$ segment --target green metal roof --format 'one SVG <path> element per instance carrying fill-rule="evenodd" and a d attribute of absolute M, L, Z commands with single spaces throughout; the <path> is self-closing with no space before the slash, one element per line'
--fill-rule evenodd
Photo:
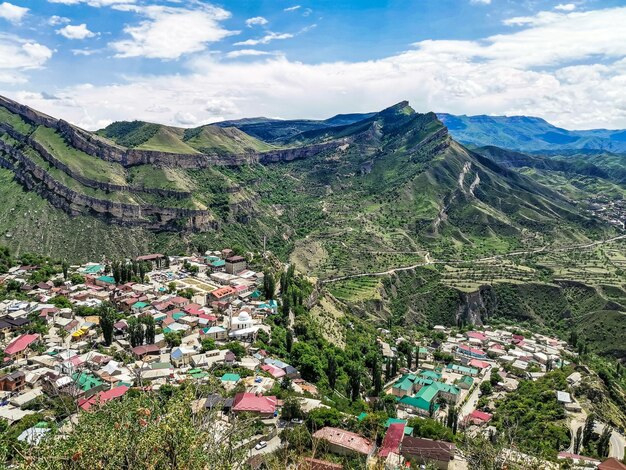
<path fill-rule="evenodd" d="M 113 277 L 109 276 L 101 276 L 96 279 L 99 281 L 111 284 L 115 284 L 115 280 Z"/>
<path fill-rule="evenodd" d="M 424 378 L 435 380 L 437 380 L 441 379 L 441 374 L 440 374 L 436 372 L 427 370 L 422 370 L 419 375 Z"/>
<path fill-rule="evenodd" d="M 455 364 L 448 364 L 447 369 L 465 374 L 476 375 L 478 374 L 478 369 L 468 367 Z"/>
<path fill-rule="evenodd" d="M 139 309 L 147 307 L 150 304 L 148 304 L 144 302 L 137 302 L 132 305 L 132 308 Z"/>
<path fill-rule="evenodd" d="M 419 390 L 415 396 L 417 398 L 422 399 L 428 402 L 434 399 L 437 394 L 439 390 L 436 386 L 437 382 L 435 382 L 429 386 L 423 387 Z"/>
<path fill-rule="evenodd" d="M 358 415 L 357 420 L 360 421 L 364 420 L 367 416 L 368 414 L 367 412 L 363 412 Z"/>
<path fill-rule="evenodd" d="M 90 374 L 83 372 L 79 373 L 77 372 L 72 375 L 72 378 L 77 385 L 85 392 L 95 387 L 102 385 L 104 383 L 100 379 Z"/>
<path fill-rule="evenodd" d="M 223 382 L 238 382 L 241 378 L 239 374 L 229 373 L 225 373 L 221 378 L 222 383 Z"/>
<path fill-rule="evenodd" d="M 94 274 L 99 272 L 103 270 L 104 268 L 104 266 L 100 265 L 93 265 L 86 268 L 85 268 L 84 272 L 88 274 Z"/>
<path fill-rule="evenodd" d="M 411 389 L 417 377 L 415 375 L 411 374 L 404 374 L 393 386 L 393 388 L 400 389 L 404 391 L 407 391 Z"/>

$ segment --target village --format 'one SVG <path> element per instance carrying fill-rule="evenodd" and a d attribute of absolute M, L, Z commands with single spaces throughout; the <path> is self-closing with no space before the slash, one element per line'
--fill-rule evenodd
<path fill-rule="evenodd" d="M 0 283 L 19 295 L 0 303 L 0 344 L 3 350 L 0 377 L 0 417 L 9 427 L 24 427 L 17 440 L 35 447 L 54 426 L 46 421 L 24 426 L 47 399 L 71 399 L 77 410 L 54 425 L 69 432 L 81 413 L 86 413 L 122 398 L 132 389 L 153 391 L 187 382 L 200 383 L 219 381 L 219 391 L 195 401 L 194 407 L 219 410 L 225 423 L 238 414 L 254 415 L 263 426 L 246 445 L 250 448 L 246 468 L 263 468 L 263 456 L 289 444 L 280 431 L 302 426 L 310 413 L 332 407 L 314 384 L 303 379 L 297 368 L 253 345 L 260 334 L 270 338 L 273 330 L 268 319 L 279 312 L 280 293 L 268 295 L 264 271 L 250 269 L 247 258 L 227 249 L 190 256 L 144 255 L 123 263 L 95 262 L 65 267 L 46 281 L 30 282 L 38 266 L 16 265 L 0 276 Z M 565 341 L 538 334 L 523 335 L 511 328 L 485 328 L 460 332 L 438 324 L 426 342 L 395 336 L 379 327 L 377 345 L 387 367 L 381 395 L 392 405 L 394 417 L 387 418 L 380 440 L 346 428 L 330 426 L 312 430 L 312 442 L 323 442 L 327 455 L 354 456 L 371 465 L 393 470 L 412 464 L 444 469 L 468 469 L 468 462 L 452 442 L 421 437 L 414 430 L 414 424 L 427 419 L 449 427 L 452 433 L 489 436 L 497 432 L 491 421 L 496 400 L 517 389 L 521 380 L 537 380 L 552 370 L 563 368 L 576 353 Z M 624 436 L 612 430 L 610 457 L 606 462 L 576 454 L 575 442 L 558 459 L 571 461 L 575 468 L 624 469 Z M 572 392 L 581 378 L 576 371 L 567 377 L 568 387 L 551 391 L 570 421 L 581 425 L 582 408 Z M 341 469 L 343 465 L 312 455 L 303 460 L 300 468 Z M 288 388 L 298 401 L 298 411 L 286 410 L 285 401 L 274 395 L 278 387 Z M 368 411 L 349 418 L 357 424 L 368 419 Z M 518 462 L 532 458 L 511 450 Z M 360 392 L 367 403 L 382 400 Z M 546 462 L 545 468 L 559 468 Z M 113 321 L 106 312 L 114 313 Z"/>

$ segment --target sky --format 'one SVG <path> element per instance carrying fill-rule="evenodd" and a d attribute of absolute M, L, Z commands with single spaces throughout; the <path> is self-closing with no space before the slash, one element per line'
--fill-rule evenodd
<path fill-rule="evenodd" d="M 436 111 L 456 114 L 523 115 L 538 116 L 567 129 L 626 128 L 626 0 L 386 0 L 221 0 L 0 0 L 0 94 L 93 131 L 114 121 L 136 119 L 187 127 L 228 119 L 258 116 L 277 118 L 325 118 L 341 113 L 376 111 L 407 99 L 417 112 Z"/>

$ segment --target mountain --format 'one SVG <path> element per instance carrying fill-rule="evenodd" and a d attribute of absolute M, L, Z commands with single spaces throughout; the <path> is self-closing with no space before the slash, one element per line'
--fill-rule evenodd
<path fill-rule="evenodd" d="M 280 142 L 288 139 L 302 132 L 311 131 L 338 126 L 347 125 L 372 117 L 375 113 L 367 113 L 365 114 L 340 114 L 325 120 L 279 120 L 260 117 L 237 120 L 226 121 L 215 123 L 216 126 L 223 127 L 234 127 L 241 130 L 246 133 L 259 139 L 269 142 Z"/>
<path fill-rule="evenodd" d="M 362 115 L 342 115 L 323 121 L 283 121 L 256 119 L 185 129 L 137 121 L 115 123 L 94 134 L 5 98 L 0 98 L 0 160 L 8 205 L 0 209 L 0 242 L 26 249 L 77 257 L 85 253 L 130 254 L 144 248 L 180 250 L 198 243 L 236 244 L 250 248 L 259 247 L 265 239 L 269 248 L 321 277 L 377 270 L 423 261 L 428 251 L 430 255 L 461 258 L 475 254 L 504 252 L 519 247 L 588 240 L 606 232 L 607 225 L 580 209 L 570 198 L 457 143 L 434 113 L 419 114 L 404 101 L 377 113 Z M 95 245 L 64 247 L 72 230 L 96 241 Z M 123 233 L 133 233 L 133 242 L 119 243 Z M 256 136 L 244 131 L 256 125 Z"/>
<path fill-rule="evenodd" d="M 550 152 L 563 153 L 569 151 L 591 152 L 600 151 L 619 153 L 626 153 L 626 130 L 609 130 L 603 129 L 576 131 L 571 131 L 554 126 L 541 118 L 522 116 L 495 116 L 479 115 L 475 116 L 455 115 L 442 113 L 437 116 L 448 128 L 453 137 L 463 144 L 481 146 L 494 146 L 528 152 Z"/>

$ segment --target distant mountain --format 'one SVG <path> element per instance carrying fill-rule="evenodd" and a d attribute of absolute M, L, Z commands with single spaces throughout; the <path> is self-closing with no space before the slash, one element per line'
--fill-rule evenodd
<path fill-rule="evenodd" d="M 362 120 L 370 118 L 377 113 L 366 113 L 364 114 L 340 114 L 325 120 L 308 120 L 304 119 L 292 120 L 282 120 L 260 117 L 226 121 L 215 123 L 214 126 L 225 127 L 234 127 L 256 138 L 269 142 L 279 142 L 287 140 L 298 134 L 308 131 L 312 131 L 339 126 L 352 124 Z"/>
<path fill-rule="evenodd" d="M 626 130 L 608 130 L 604 129 L 572 131 L 557 127 L 540 118 L 523 116 L 492 116 L 482 115 L 470 116 L 441 113 L 437 116 L 448 128 L 452 136 L 460 142 L 467 145 L 486 146 L 496 146 L 509 149 L 528 152 L 538 152 L 561 153 L 571 151 L 593 152 L 604 151 L 619 153 L 626 153 Z"/>

